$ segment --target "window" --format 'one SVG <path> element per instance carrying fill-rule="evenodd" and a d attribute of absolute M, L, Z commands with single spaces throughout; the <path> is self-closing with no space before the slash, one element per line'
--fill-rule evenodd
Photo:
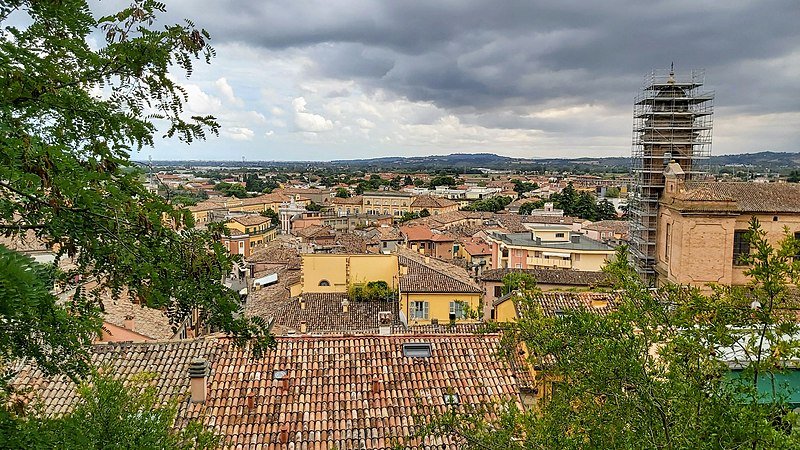
<path fill-rule="evenodd" d="M 429 319 L 429 303 L 426 301 L 413 301 L 410 306 L 411 310 L 410 313 L 411 319 Z"/>
<path fill-rule="evenodd" d="M 449 313 L 451 319 L 463 319 L 465 316 L 464 303 L 460 301 L 450 301 L 450 309 Z"/>
<path fill-rule="evenodd" d="M 563 238 L 565 237 L 565 233 L 555 233 L 555 237 L 558 238 Z"/>
<path fill-rule="evenodd" d="M 324 280 L 324 279 L 319 282 L 318 286 L 330 286 L 330 284 L 328 280 Z"/>
<path fill-rule="evenodd" d="M 582 256 L 578 253 L 574 253 L 576 254 L 573 254 L 573 260 L 576 261 L 580 261 L 580 256 Z M 566 258 L 565 259 L 566 261 Z"/>
<path fill-rule="evenodd" d="M 750 253 L 749 243 L 747 239 L 748 230 L 734 230 L 733 249 L 733 266 L 742 266 L 747 264 L 742 259 Z"/>
<path fill-rule="evenodd" d="M 382 241 L 382 246 L 383 248 L 387 248 L 388 246 L 388 242 L 384 241 L 383 243 Z"/>
<path fill-rule="evenodd" d="M 664 259 L 665 261 L 669 261 L 671 241 L 671 224 L 667 223 L 666 225 L 665 232 L 665 248 Z"/>
<path fill-rule="evenodd" d="M 245 244 L 244 246 L 244 241 L 238 241 L 238 246 L 239 254 L 243 254 L 244 252 Z"/>
<path fill-rule="evenodd" d="M 402 352 L 405 357 L 430 357 L 432 353 L 431 345 L 428 343 L 406 343 L 402 345 Z"/>
<path fill-rule="evenodd" d="M 495 286 L 494 289 L 494 297 L 499 298 L 502 296 L 502 286 Z"/>

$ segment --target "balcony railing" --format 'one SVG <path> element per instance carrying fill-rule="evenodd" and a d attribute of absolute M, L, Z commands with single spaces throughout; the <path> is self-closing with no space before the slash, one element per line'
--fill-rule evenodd
<path fill-rule="evenodd" d="M 545 267 L 551 267 L 564 268 L 568 269 L 572 267 L 572 261 L 568 259 L 555 258 L 531 257 L 527 257 L 527 263 L 528 267 L 534 266 Z"/>

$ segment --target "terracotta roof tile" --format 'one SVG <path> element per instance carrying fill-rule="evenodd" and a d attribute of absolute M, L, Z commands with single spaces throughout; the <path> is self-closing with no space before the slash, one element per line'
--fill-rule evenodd
<path fill-rule="evenodd" d="M 715 210 L 720 208 L 720 204 L 729 203 L 723 209 L 746 213 L 756 213 L 760 212 L 769 213 L 783 212 L 788 213 L 800 213 L 800 184 L 792 183 L 764 183 L 742 182 L 686 182 L 683 190 L 675 194 L 674 199 L 684 201 L 692 210 Z M 702 204 L 706 202 L 717 204 Z"/>
<path fill-rule="evenodd" d="M 382 311 L 391 311 L 395 324 L 399 324 L 398 317 L 398 301 L 348 301 L 348 311 L 344 312 L 342 303 L 348 296 L 343 293 L 306 293 L 299 297 L 293 298 L 275 313 L 274 317 L 276 326 L 280 326 L 282 331 L 289 331 L 300 332 L 301 322 L 306 322 L 308 333 L 354 332 L 367 333 L 377 333 L 379 327 L 378 320 L 378 313 Z M 306 304 L 304 309 L 301 305 L 301 301 Z"/>
<path fill-rule="evenodd" d="M 468 275 L 464 269 L 454 265 L 441 262 L 432 258 L 428 258 L 427 263 L 409 255 L 413 252 L 399 250 L 399 263 L 407 268 L 407 273 L 400 278 L 400 291 L 416 293 L 483 293 L 482 289 L 469 279 Z M 434 268 L 432 264 L 439 266 Z M 445 263 L 448 267 L 444 268 Z"/>
<path fill-rule="evenodd" d="M 193 419 L 200 420 L 222 434 L 233 449 L 303 449 L 324 448 L 389 450 L 397 439 L 407 448 L 432 448 L 413 437 L 425 418 L 454 407 L 447 404 L 446 394 L 457 394 L 459 405 L 485 405 L 496 401 L 509 400 L 521 406 L 517 381 L 509 364 L 497 357 L 500 341 L 498 334 L 476 335 L 382 336 L 277 338 L 277 347 L 259 359 L 224 338 L 165 343 L 93 346 L 91 359 L 95 365 L 109 364 L 122 379 L 143 371 L 156 372 L 159 398 L 177 397 L 183 399 L 178 405 L 178 427 Z M 31 386 L 42 400 L 45 414 L 62 414 L 70 409 L 77 399 L 74 385 L 69 380 L 45 378 L 38 370 L 26 369 L 13 382 L 18 387 Z M 188 367 L 191 359 L 205 357 L 210 367 L 207 401 L 203 404 L 189 403 L 186 394 L 189 388 Z M 404 357 L 403 344 L 420 342 L 430 344 L 431 356 L 427 358 Z M 439 443 L 435 448 L 456 449 L 460 446 L 445 435 L 429 438 Z M 276 379 L 272 374 L 277 370 L 286 371 L 284 379 Z"/>
<path fill-rule="evenodd" d="M 540 268 L 534 269 L 525 269 L 503 268 L 501 269 L 493 269 L 484 271 L 481 277 L 482 281 L 502 281 L 503 277 L 510 273 L 527 273 L 534 277 L 539 284 L 550 284 L 574 286 L 597 286 L 608 285 L 608 279 L 606 274 L 601 271 L 584 271 Z"/>

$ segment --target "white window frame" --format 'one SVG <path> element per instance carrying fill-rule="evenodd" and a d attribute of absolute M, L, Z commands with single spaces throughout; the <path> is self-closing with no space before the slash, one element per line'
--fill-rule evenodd
<path fill-rule="evenodd" d="M 409 306 L 410 312 L 409 310 L 410 319 L 415 320 L 425 320 L 429 319 L 429 301 L 412 301 Z M 421 311 L 419 310 L 421 305 Z M 420 312 L 422 313 L 420 317 Z"/>
<path fill-rule="evenodd" d="M 463 319 L 466 317 L 465 302 L 461 301 L 451 301 L 449 305 L 449 311 L 450 315 L 455 315 L 455 320 Z"/>

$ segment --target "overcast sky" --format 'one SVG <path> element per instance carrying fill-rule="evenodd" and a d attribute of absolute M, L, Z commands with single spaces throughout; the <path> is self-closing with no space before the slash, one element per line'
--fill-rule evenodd
<path fill-rule="evenodd" d="M 716 91 L 712 154 L 763 151 L 800 151 L 800 4 L 798 0 L 634 1 L 610 0 L 499 1 L 495 0 L 359 1 L 169 0 L 167 19 L 173 22 L 189 17 L 210 32 L 217 56 L 209 66 L 198 67 L 190 79 L 182 81 L 190 93 L 189 113 L 216 115 L 222 126 L 221 136 L 190 146 L 164 140 L 136 157 L 162 159 L 325 160 L 343 158 L 484 152 L 523 157 L 621 156 L 630 154 L 633 99 L 650 70 L 667 68 L 674 61 L 677 73 L 704 68 L 707 89 Z"/>

